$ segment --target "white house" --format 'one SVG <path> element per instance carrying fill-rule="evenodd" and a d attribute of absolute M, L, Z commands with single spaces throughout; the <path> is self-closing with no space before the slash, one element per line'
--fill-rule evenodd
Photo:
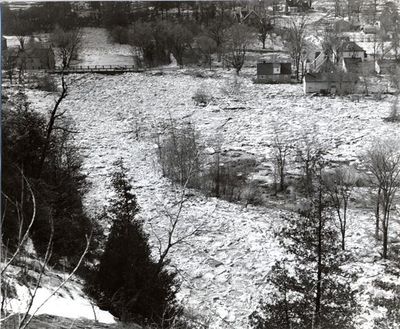
<path fill-rule="evenodd" d="M 366 53 L 364 49 L 352 41 L 344 41 L 333 55 L 334 57 L 334 61 L 339 62 L 340 60 L 352 58 L 353 59 L 361 59 L 361 61 L 364 61 L 366 57 Z"/>

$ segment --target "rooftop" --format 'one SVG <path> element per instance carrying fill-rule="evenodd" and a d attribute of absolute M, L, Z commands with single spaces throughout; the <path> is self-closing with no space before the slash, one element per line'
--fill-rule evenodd
<path fill-rule="evenodd" d="M 352 41 L 346 41 L 342 43 L 338 50 L 340 52 L 360 52 L 365 50 L 354 42 Z"/>

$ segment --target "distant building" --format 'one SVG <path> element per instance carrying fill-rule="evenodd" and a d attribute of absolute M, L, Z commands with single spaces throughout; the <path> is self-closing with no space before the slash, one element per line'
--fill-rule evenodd
<path fill-rule="evenodd" d="M 311 6 L 312 0 L 286 0 L 285 7 L 287 12 L 296 13 L 294 12 L 306 11 L 311 8 Z"/>
<path fill-rule="evenodd" d="M 350 59 L 348 58 L 356 59 L 354 58 L 361 59 L 362 62 L 366 58 L 366 54 L 365 50 L 354 42 L 352 41 L 344 41 L 339 47 L 333 55 L 334 57 L 334 62 L 338 62 L 344 59 Z"/>
<path fill-rule="evenodd" d="M 304 76 L 303 81 L 303 88 L 305 94 L 313 93 L 328 94 L 339 94 L 352 93 L 356 86 L 357 81 L 357 77 L 353 75 L 338 71 L 336 72 L 328 72 L 308 73 Z"/>
<path fill-rule="evenodd" d="M 291 81 L 291 63 L 287 62 L 277 61 L 263 61 L 258 63 L 257 64 L 257 82 L 262 83 L 287 83 Z"/>
<path fill-rule="evenodd" d="M 28 42 L 23 49 L 19 47 L 8 48 L 7 56 L 15 63 L 15 67 L 25 70 L 51 69 L 55 67 L 55 56 L 52 48 L 48 45 L 42 43 L 36 42 Z"/>

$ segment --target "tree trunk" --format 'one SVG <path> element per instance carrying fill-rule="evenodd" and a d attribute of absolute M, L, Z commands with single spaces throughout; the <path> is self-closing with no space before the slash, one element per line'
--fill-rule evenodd
<path fill-rule="evenodd" d="M 388 259 L 388 227 L 387 229 L 386 225 L 382 225 L 383 231 L 383 259 Z"/>
<path fill-rule="evenodd" d="M 380 201 L 381 193 L 381 189 L 379 186 L 377 196 L 377 200 L 375 214 L 376 219 L 375 224 L 375 237 L 378 241 L 379 237 L 380 221 Z"/>
<path fill-rule="evenodd" d="M 315 310 L 315 327 L 319 329 L 320 321 L 320 314 L 322 294 L 322 237 L 322 198 L 322 189 L 320 185 L 319 189 L 318 206 L 318 230 L 317 234 L 318 234 L 317 257 L 317 278 L 316 289 Z"/>
<path fill-rule="evenodd" d="M 216 181 L 215 194 L 218 199 L 220 195 L 220 156 L 218 152 L 217 159 L 217 170 Z"/>
<path fill-rule="evenodd" d="M 280 172 L 280 191 L 283 191 L 284 189 L 284 184 L 285 186 L 284 180 L 285 176 L 284 171 L 284 167 L 285 166 L 281 165 Z"/>
<path fill-rule="evenodd" d="M 390 200 L 389 202 L 390 196 L 386 196 L 385 198 L 387 198 L 385 203 L 383 220 L 382 221 L 383 241 L 383 257 L 384 259 L 388 259 L 388 228 L 389 224 L 390 208 Z"/>
<path fill-rule="evenodd" d="M 42 150 L 37 173 L 37 178 L 40 178 L 41 176 L 45 160 L 47 158 L 49 146 L 50 146 L 50 141 L 54 126 L 56 120 L 59 115 L 57 112 L 60 104 L 61 104 L 62 100 L 67 96 L 67 87 L 64 78 L 63 74 L 62 77 L 62 90 L 61 94 L 57 100 L 52 111 L 51 112 L 49 122 L 47 127 L 46 136 L 46 137 Z"/>
<path fill-rule="evenodd" d="M 345 198 L 343 208 L 343 223 L 341 231 L 342 235 L 342 249 L 344 252 L 345 248 L 345 237 L 346 233 L 347 217 L 347 201 Z"/>

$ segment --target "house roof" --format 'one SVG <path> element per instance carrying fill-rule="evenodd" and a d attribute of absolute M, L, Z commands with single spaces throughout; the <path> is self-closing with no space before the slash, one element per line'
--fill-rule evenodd
<path fill-rule="evenodd" d="M 352 41 L 346 41 L 341 44 L 341 45 L 338 49 L 339 52 L 358 52 L 363 51 L 365 50 L 354 42 Z"/>
<path fill-rule="evenodd" d="M 26 52 L 29 57 L 35 57 L 44 58 L 48 57 L 51 52 L 52 52 L 51 48 L 42 48 L 32 47 L 34 48 L 30 48 L 26 49 Z"/>
<path fill-rule="evenodd" d="M 363 29 L 362 29 L 365 34 L 375 34 L 377 33 L 377 29 L 376 26 L 364 26 Z"/>
<path fill-rule="evenodd" d="M 41 60 L 46 60 L 50 57 L 48 56 L 53 56 L 54 54 L 51 48 L 35 47 L 27 47 L 23 52 L 20 48 L 14 47 L 12 48 L 8 48 L 7 50 L 7 54 L 12 57 L 38 58 Z"/>
<path fill-rule="evenodd" d="M 348 75 L 340 75 L 336 73 L 321 72 L 317 73 L 308 73 L 304 76 L 306 84 L 308 82 L 331 82 L 335 83 L 339 81 L 344 82 L 355 82 L 356 79 Z"/>

